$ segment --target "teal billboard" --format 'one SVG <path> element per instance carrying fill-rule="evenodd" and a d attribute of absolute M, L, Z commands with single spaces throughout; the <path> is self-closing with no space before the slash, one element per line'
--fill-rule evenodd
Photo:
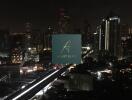
<path fill-rule="evenodd" d="M 80 64 L 81 62 L 81 35 L 75 34 L 63 34 L 59 35 L 60 34 L 56 35 L 52 35 L 52 63 L 55 64 Z"/>

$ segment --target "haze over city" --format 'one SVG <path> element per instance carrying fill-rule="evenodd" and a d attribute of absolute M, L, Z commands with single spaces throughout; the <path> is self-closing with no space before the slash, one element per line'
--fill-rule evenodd
<path fill-rule="evenodd" d="M 0 100 L 107 100 L 114 100 L 118 98 L 120 100 L 130 100 L 132 97 L 132 12 L 131 14 L 132 6 L 131 7 L 132 1 L 128 0 L 120 1 L 122 0 L 2 0 L 0 3 Z"/>
<path fill-rule="evenodd" d="M 5 1 L 1 1 L 0 6 L 1 10 L 0 8 L 1 13 L 0 20 L 1 24 L 0 25 L 1 28 L 10 28 L 10 31 L 24 31 L 25 23 L 28 22 L 32 23 L 33 27 L 39 29 L 44 29 L 49 25 L 56 26 L 58 19 L 58 12 L 60 8 L 65 8 L 67 11 L 71 19 L 71 23 L 74 25 L 78 24 L 77 25 L 76 27 L 80 27 L 84 20 L 87 19 L 90 25 L 91 24 L 92 26 L 92 30 L 94 31 L 97 26 L 102 18 L 107 16 L 111 10 L 112 11 L 115 12 L 117 15 L 121 17 L 121 23 L 128 24 L 132 24 L 131 17 L 132 19 L 132 15 L 131 10 L 132 9 L 131 2 L 130 0 L 121 1 L 121 0 L 77 0 L 44 0 L 46 1 L 39 0 L 35 1 L 31 0 L 24 0 L 20 1 L 16 0 L 9 1 L 11 0 L 3 0 Z"/>

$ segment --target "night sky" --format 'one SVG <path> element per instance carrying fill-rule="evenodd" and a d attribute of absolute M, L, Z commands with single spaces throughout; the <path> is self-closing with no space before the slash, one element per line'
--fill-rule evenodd
<path fill-rule="evenodd" d="M 89 24 L 91 24 L 93 28 L 94 31 L 95 29 L 95 28 L 103 17 L 107 16 L 110 11 L 114 11 L 115 13 L 121 17 L 121 22 L 125 24 L 132 24 L 132 1 L 130 0 L 85 0 L 2 0 L 0 3 L 0 28 L 10 28 L 10 31 L 15 32 L 15 31 L 20 32 L 24 31 L 24 27 L 26 22 L 30 22 L 32 23 L 32 27 L 36 29 L 44 29 L 49 25 L 55 26 L 57 22 L 57 17 L 59 8 L 66 8 L 73 24 L 77 26 L 75 27 L 79 27 L 81 26 L 83 21 L 86 19 L 88 20 Z"/>

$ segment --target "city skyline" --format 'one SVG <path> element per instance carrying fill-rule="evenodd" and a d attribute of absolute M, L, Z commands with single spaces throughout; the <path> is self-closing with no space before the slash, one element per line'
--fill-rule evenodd
<path fill-rule="evenodd" d="M 58 12 L 60 8 L 65 8 L 68 12 L 68 14 L 71 18 L 71 22 L 75 27 L 79 28 L 81 27 L 84 20 L 87 19 L 90 25 L 91 24 L 92 25 L 92 29 L 95 30 L 96 26 L 100 23 L 100 21 L 102 18 L 107 16 L 110 11 L 114 11 L 115 13 L 121 17 L 121 23 L 126 24 L 132 24 L 131 17 L 132 17 L 131 10 L 132 9 L 131 5 L 131 1 L 127 0 L 123 1 L 115 0 L 98 0 L 100 1 L 94 0 L 82 0 L 84 1 L 78 0 L 79 1 L 71 0 L 56 0 L 58 1 L 50 0 L 46 0 L 42 2 L 41 0 L 33 1 L 30 0 L 26 1 L 27 0 L 19 1 L 15 0 L 9 1 L 11 0 L 1 1 L 0 8 L 1 14 L 0 19 L 1 25 L 0 23 L 0 28 L 10 28 L 10 31 L 14 32 L 15 31 L 24 31 L 25 27 L 25 23 L 28 22 L 32 23 L 34 29 L 44 29 L 48 27 L 48 25 L 54 26 L 57 24 L 58 20 Z"/>
<path fill-rule="evenodd" d="M 132 19 L 132 15 L 131 11 L 132 7 L 132 1 L 128 0 L 57 0 L 1 0 L 0 5 L 0 100 L 70 100 L 98 100 L 102 99 L 113 100 L 116 98 L 121 98 L 121 100 L 129 100 L 129 98 L 132 98 Z"/>

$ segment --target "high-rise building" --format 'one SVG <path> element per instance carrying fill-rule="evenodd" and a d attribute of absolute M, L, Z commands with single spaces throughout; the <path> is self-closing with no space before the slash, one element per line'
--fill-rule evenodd
<path fill-rule="evenodd" d="M 64 8 L 60 8 L 59 10 L 59 14 L 58 18 L 59 16 L 58 27 L 58 32 L 61 33 L 68 33 L 70 29 L 70 24 L 69 26 L 70 22 L 69 24 L 70 20 L 70 18 L 67 13 L 67 12 Z"/>
<path fill-rule="evenodd" d="M 9 57 L 9 52 L 10 46 L 9 35 L 9 31 L 7 30 L 1 29 L 0 32 L 0 65 L 3 64 L 5 64 L 9 62 L 6 60 L 10 60 L 8 59 Z"/>
<path fill-rule="evenodd" d="M 11 33 L 10 38 L 10 44 L 11 48 L 10 53 L 10 57 L 11 63 L 16 63 L 14 64 L 18 63 L 22 63 L 24 55 L 23 52 L 24 54 L 25 48 L 25 33 Z"/>
<path fill-rule="evenodd" d="M 121 43 L 120 28 L 120 18 L 117 16 L 113 15 L 109 15 L 108 17 L 102 20 L 101 24 L 98 29 L 99 35 L 99 50 L 105 50 L 109 52 L 111 56 L 115 56 L 120 57 L 121 55 L 121 50 L 120 52 L 121 48 Z"/>
<path fill-rule="evenodd" d="M 9 48 L 9 31 L 7 30 L 0 30 L 0 51 L 4 51 L 9 50 L 10 46 Z"/>
<path fill-rule="evenodd" d="M 120 29 L 121 35 L 121 41 L 122 51 L 123 57 L 130 56 L 132 55 L 132 48 L 131 44 L 132 38 L 132 27 L 130 25 L 126 24 L 122 24 Z"/>
<path fill-rule="evenodd" d="M 93 43 L 93 35 L 91 31 L 91 25 L 87 22 L 89 21 L 85 20 L 83 26 L 83 30 L 82 34 L 83 32 L 82 37 L 82 45 L 86 45 L 84 46 L 88 45 L 92 45 Z"/>
<path fill-rule="evenodd" d="M 44 48 L 50 50 L 52 45 L 52 38 L 51 40 L 53 33 L 54 35 L 54 32 L 53 27 L 49 25 L 44 35 L 44 40 L 45 44 Z"/>
<path fill-rule="evenodd" d="M 42 48 L 44 47 L 43 44 L 43 40 L 44 36 L 42 31 L 38 29 L 34 29 L 32 30 L 31 39 L 31 47 L 35 47 L 38 52 L 39 52 L 44 49 Z"/>
<path fill-rule="evenodd" d="M 32 30 L 32 26 L 31 28 L 32 24 L 28 22 L 25 24 L 25 34 L 26 32 L 25 37 L 25 41 L 26 45 L 25 43 L 25 49 L 27 49 L 31 47 L 31 40 Z"/>
<path fill-rule="evenodd" d="M 131 35 L 132 37 L 132 27 L 130 25 L 129 27 L 129 35 Z"/>

